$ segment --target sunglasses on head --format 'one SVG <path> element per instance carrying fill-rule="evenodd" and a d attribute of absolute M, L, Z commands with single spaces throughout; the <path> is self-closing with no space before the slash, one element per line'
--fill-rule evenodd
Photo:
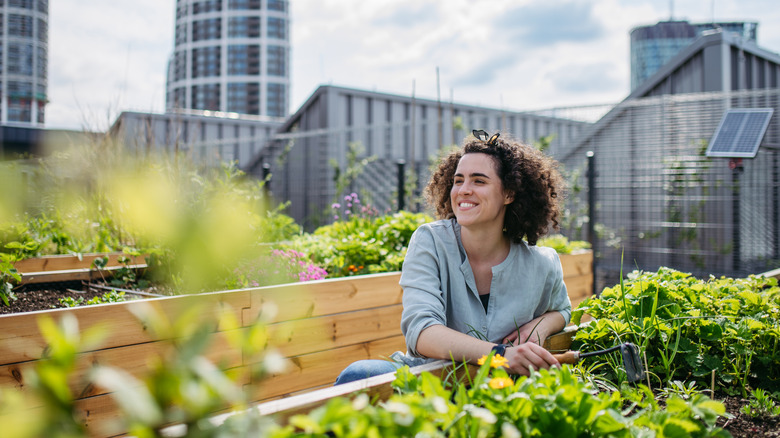
<path fill-rule="evenodd" d="M 472 133 L 476 138 L 484 142 L 489 146 L 494 147 L 497 145 L 497 141 L 501 133 L 496 133 L 491 137 L 486 131 L 482 130 L 473 130 Z"/>

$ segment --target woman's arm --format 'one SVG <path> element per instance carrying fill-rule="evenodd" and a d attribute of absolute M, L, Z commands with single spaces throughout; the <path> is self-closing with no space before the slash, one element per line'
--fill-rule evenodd
<path fill-rule="evenodd" d="M 527 342 L 531 342 L 542 346 L 547 337 L 560 331 L 565 327 L 566 321 L 562 314 L 558 311 L 550 311 L 530 321 L 516 330 L 514 330 L 504 338 L 504 343 L 516 345 Z"/>
<path fill-rule="evenodd" d="M 453 360 L 460 362 L 464 361 L 469 363 L 476 364 L 478 359 L 483 356 L 488 356 L 495 344 L 475 338 L 469 335 L 458 332 L 442 325 L 434 325 L 426 328 L 419 335 L 416 347 L 418 352 L 429 358 Z M 508 368 L 511 373 L 529 376 L 531 368 L 536 369 L 547 368 L 560 365 L 550 352 L 537 344 L 531 342 L 512 347 L 506 349 L 504 356 L 508 361 Z"/>

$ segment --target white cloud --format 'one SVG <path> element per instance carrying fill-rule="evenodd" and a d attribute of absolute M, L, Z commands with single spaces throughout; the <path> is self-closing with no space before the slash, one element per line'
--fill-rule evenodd
<path fill-rule="evenodd" d="M 457 102 L 518 109 L 530 109 L 615 102 L 627 96 L 629 89 L 629 31 L 634 27 L 668 19 L 670 3 L 653 0 L 599 0 L 584 3 L 578 0 L 552 0 L 547 2 L 496 0 L 290 0 L 292 21 L 292 112 L 321 84 L 332 84 L 409 95 L 414 81 L 417 97 L 436 98 L 436 67 L 440 70 L 442 100 L 449 101 L 451 91 Z M 165 103 L 165 78 L 168 58 L 173 49 L 174 0 L 59 0 L 50 3 L 49 80 L 48 127 L 89 128 L 106 129 L 121 110 L 163 111 Z M 731 0 L 725 1 L 675 0 L 674 17 L 695 22 L 718 21 L 759 21 L 758 44 L 771 51 L 780 51 L 780 11 L 773 0 Z"/>

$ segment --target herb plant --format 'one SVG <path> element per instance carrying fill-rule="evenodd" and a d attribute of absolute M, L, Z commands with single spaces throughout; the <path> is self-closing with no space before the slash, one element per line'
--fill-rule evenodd
<path fill-rule="evenodd" d="M 579 329 L 575 338 L 575 347 L 587 351 L 604 348 L 625 341 L 635 342 L 645 357 L 654 383 L 667 386 L 676 380 L 693 381 L 700 387 L 709 387 L 713 374 L 719 388 L 730 393 L 739 392 L 746 396 L 748 389 L 754 387 L 775 391 L 780 389 L 780 362 L 776 361 L 780 339 L 780 291 L 776 279 L 753 276 L 741 279 L 710 277 L 704 281 L 670 268 L 661 268 L 656 272 L 633 272 L 619 285 L 606 289 L 598 296 L 585 300 L 573 314 L 575 324 L 585 312 L 597 320 Z M 615 363 L 606 374 L 619 381 L 621 376 L 619 364 Z"/>

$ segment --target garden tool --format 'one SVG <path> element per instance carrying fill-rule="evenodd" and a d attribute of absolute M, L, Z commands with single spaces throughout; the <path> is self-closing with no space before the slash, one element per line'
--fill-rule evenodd
<path fill-rule="evenodd" d="M 578 351 L 568 351 L 564 353 L 552 355 L 561 363 L 574 364 L 581 359 L 593 356 L 609 353 L 619 349 L 621 353 L 628 381 L 632 383 L 639 381 L 645 378 L 645 371 L 640 358 L 638 347 L 632 343 L 624 343 L 613 347 L 602 350 L 592 352 L 582 353 Z"/>

